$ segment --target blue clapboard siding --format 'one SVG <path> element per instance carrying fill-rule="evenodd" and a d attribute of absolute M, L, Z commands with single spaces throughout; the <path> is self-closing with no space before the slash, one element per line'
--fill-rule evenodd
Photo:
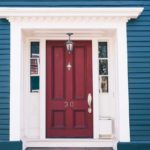
<path fill-rule="evenodd" d="M 134 141 L 149 141 L 150 137 L 150 27 L 150 1 L 143 1 L 142 7 L 144 4 L 145 8 L 145 9 L 141 16 L 140 16 L 138 20 L 133 20 L 128 23 L 128 55 L 129 83 L 129 87 L 130 109 L 130 120 L 131 140 Z"/>
<path fill-rule="evenodd" d="M 11 141 L 2 141 L 4 142 L 0 142 L 0 149 L 3 150 L 22 150 L 22 142 L 20 141 L 16 141 L 18 142 L 14 141 L 9 142 Z"/>
<path fill-rule="evenodd" d="M 9 85 L 10 78 L 9 80 L 10 72 L 10 47 L 9 43 L 10 39 L 10 26 L 7 20 L 4 19 L 0 19 L 0 141 L 3 140 L 8 140 L 9 138 L 9 90 L 10 92 L 9 87 L 10 83 Z"/>
<path fill-rule="evenodd" d="M 60 7 L 132 7 L 141 6 L 145 8 L 145 9 L 141 16 L 137 20 L 133 20 L 128 23 L 127 36 L 128 34 L 128 53 L 129 85 L 130 110 L 130 118 L 131 140 L 134 141 L 149 141 L 150 137 L 150 1 L 148 0 L 4 0 L 0 0 L 0 7 Z M 1 53 L 5 55 L 5 59 L 3 56 L 0 60 L 0 70 L 2 78 L 0 78 L 0 86 L 6 88 L 0 88 L 1 91 L 0 96 L 2 102 L 8 104 L 9 94 L 9 58 L 8 60 L 9 54 L 9 37 L 6 36 L 9 35 L 8 24 L 5 20 L 1 21 L 0 32 L 2 36 L 0 36 L 1 42 L 0 47 Z M 6 122 L 6 126 L 0 123 L 1 129 L 5 128 L 6 132 L 2 138 L 7 137 L 8 125 L 8 119 L 3 119 L 3 117 L 9 118 L 8 115 L 8 108 L 0 108 L 0 112 L 3 113 L 1 121 Z"/>
<path fill-rule="evenodd" d="M 72 7 L 94 7 L 111 6 L 116 6 L 120 7 L 125 6 L 138 6 L 150 4 L 150 2 L 147 2 L 146 4 L 146 0 L 145 1 L 141 0 L 125 0 L 127 1 L 121 0 L 89 0 L 41 0 L 43 1 L 39 0 L 4 0 L 6 1 L 1 0 L 0 2 L 0 6 L 3 7 L 9 6 L 14 7 L 18 6 L 27 7 L 27 6 L 30 7 L 67 7 L 65 6 Z"/>

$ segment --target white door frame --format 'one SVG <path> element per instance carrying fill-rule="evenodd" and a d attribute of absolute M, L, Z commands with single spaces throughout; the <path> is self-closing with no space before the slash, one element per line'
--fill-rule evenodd
<path fill-rule="evenodd" d="M 93 80 L 92 78 L 93 92 L 93 139 L 98 139 L 99 137 L 99 107 L 98 109 L 99 105 L 99 82 L 98 77 L 99 73 L 98 72 L 99 68 L 98 63 L 98 41 L 105 41 L 109 44 L 112 39 L 111 39 L 107 37 L 107 38 L 87 37 L 87 34 L 86 37 L 80 37 L 76 36 L 74 39 L 72 36 L 72 40 L 91 40 L 92 42 L 92 74 Z M 40 127 L 40 139 L 44 140 L 47 139 L 46 136 L 46 97 L 46 40 L 66 40 L 66 38 L 64 37 L 58 37 L 57 39 L 53 37 L 47 37 L 37 41 L 40 41 L 40 50 L 41 48 L 40 55 L 40 63 L 41 61 L 40 68 L 40 86 L 43 88 L 40 88 Z M 29 39 L 34 39 L 35 38 L 31 38 Z M 37 39 L 36 37 L 35 39 Z M 33 41 L 35 40 L 31 40 Z"/>
<path fill-rule="evenodd" d="M 67 139 L 62 138 L 58 140 L 59 139 L 52 139 L 46 138 L 46 110 L 46 73 L 46 40 L 65 40 L 68 38 L 65 33 L 68 32 L 63 30 L 64 31 L 59 30 L 60 33 L 58 35 L 58 30 L 50 30 L 46 31 L 38 30 L 26 30 L 26 33 L 24 30 L 24 52 L 29 54 L 27 54 L 28 57 L 24 56 L 24 63 L 27 63 L 28 68 L 29 68 L 30 44 L 30 42 L 40 42 L 40 88 L 40 93 L 37 94 L 40 95 L 40 105 L 39 103 L 40 109 L 40 138 L 32 139 L 27 138 L 23 140 L 26 141 L 26 147 L 36 147 L 40 145 L 43 147 L 51 147 L 60 145 L 60 147 L 66 147 L 70 145 L 69 140 L 70 142 L 69 138 Z M 111 32 L 109 36 L 104 37 L 104 30 L 103 33 L 103 37 L 101 31 L 93 30 L 92 31 L 86 30 L 75 30 L 77 31 L 73 31 L 75 36 L 72 37 L 72 40 L 91 40 L 92 42 L 92 55 L 93 83 L 93 87 L 95 90 L 93 89 L 93 99 L 94 103 L 93 107 L 94 111 L 93 118 L 93 129 L 94 137 L 89 139 L 71 139 L 71 145 L 75 147 L 86 147 L 84 146 L 93 147 L 112 147 L 113 145 L 113 140 L 109 139 L 102 141 L 102 139 L 99 139 L 99 105 L 98 74 L 98 41 L 105 42 L 103 41 L 108 42 L 109 51 L 112 51 L 112 40 L 113 38 Z M 28 70 L 27 72 L 25 69 L 25 73 L 24 76 L 29 76 L 29 69 Z M 28 82 L 27 86 L 29 91 L 30 86 L 29 82 L 30 78 L 26 77 L 28 78 Z M 25 109 L 25 114 L 28 112 L 27 107 Z M 29 95 L 34 94 L 38 95 L 35 93 L 29 93 Z M 46 37 L 45 32 L 49 32 Z M 26 103 L 26 98 L 24 98 L 24 102 Z M 93 35 L 89 34 L 90 31 Z M 34 99 L 39 100 L 36 97 Z M 48 34 L 51 33 L 50 37 Z M 29 100 L 32 101 L 32 98 Z M 82 31 L 82 35 L 80 35 L 81 33 Z M 115 100 L 114 103 L 116 103 Z M 24 116 L 24 114 L 21 115 Z M 91 143 L 88 142 L 91 141 Z M 30 105 L 29 103 L 28 106 Z M 118 117 L 113 117 L 116 118 Z"/>
<path fill-rule="evenodd" d="M 8 18 L 11 24 L 11 46 L 10 75 L 10 140 L 20 140 L 21 138 L 20 130 L 21 126 L 20 105 L 20 101 L 22 98 L 22 79 L 21 81 L 22 73 L 22 48 L 21 37 L 23 29 L 96 29 L 103 30 L 101 29 L 110 30 L 116 30 L 116 44 L 117 78 L 118 82 L 116 86 L 118 93 L 117 97 L 118 105 L 118 131 L 118 140 L 122 142 L 126 142 L 130 141 L 129 118 L 129 108 L 128 85 L 128 74 L 127 49 L 127 45 L 126 24 L 128 20 L 132 18 L 136 18 L 142 12 L 143 8 L 49 8 L 45 9 L 39 8 L 23 8 L 25 9 L 19 8 L 0 8 L 0 16 L 3 17 Z M 93 90 L 98 89 L 96 85 Z"/>

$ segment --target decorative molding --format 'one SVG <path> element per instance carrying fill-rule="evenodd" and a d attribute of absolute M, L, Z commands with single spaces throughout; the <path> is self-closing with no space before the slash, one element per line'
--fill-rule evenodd
<path fill-rule="evenodd" d="M 30 7 L 24 8 L 14 8 L 7 7 L 3 8 L 0 8 L 0 15 L 1 19 L 3 17 L 7 18 L 5 17 L 16 16 L 14 17 L 21 16 L 21 17 L 28 16 L 49 16 L 70 16 L 100 16 L 107 17 L 107 16 L 114 17 L 112 16 L 121 17 L 136 18 L 140 15 L 143 10 L 143 8 L 141 7 L 127 7 L 129 8 L 123 7 L 114 7 L 92 8 L 28 8 Z"/>
<path fill-rule="evenodd" d="M 68 24 L 69 23 L 91 23 L 95 22 L 100 23 L 119 22 L 122 21 L 120 22 L 124 21 L 126 22 L 130 19 L 126 17 L 112 17 L 106 16 L 108 17 L 98 16 L 55 16 L 57 17 L 53 16 L 49 16 L 51 17 L 46 16 L 40 17 L 42 16 L 37 17 L 39 16 L 31 16 L 17 17 L 19 16 L 15 17 L 14 16 L 12 17 L 7 17 L 7 20 L 11 23 L 27 23 L 31 22 L 36 23 L 34 22 L 39 23 L 48 23 L 52 24 L 57 22 L 58 23 L 64 22 Z"/>
<path fill-rule="evenodd" d="M 20 23 L 18 24 L 25 23 L 37 23 L 42 24 L 44 23 L 49 24 L 53 24 L 57 22 L 57 24 L 65 23 L 66 24 L 86 24 L 93 23 L 93 22 L 97 24 L 102 23 L 106 23 L 113 22 L 117 24 L 116 22 L 125 22 L 125 23 L 132 18 L 136 18 L 142 13 L 143 9 L 142 7 L 138 7 L 134 8 L 135 7 L 129 8 L 117 8 L 113 7 L 115 8 L 0 8 L 0 18 L 7 18 L 10 23 Z"/>

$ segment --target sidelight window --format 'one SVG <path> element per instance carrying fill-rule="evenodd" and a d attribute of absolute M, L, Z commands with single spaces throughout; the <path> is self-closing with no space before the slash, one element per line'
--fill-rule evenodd
<path fill-rule="evenodd" d="M 107 42 L 100 42 L 98 43 L 99 55 L 99 88 L 100 86 L 99 91 L 102 93 L 108 93 L 109 89 L 108 83 L 109 79 L 108 74 L 108 55 Z"/>
<path fill-rule="evenodd" d="M 40 67 L 40 63 L 39 48 L 39 42 L 31 42 L 30 45 L 30 91 L 33 92 L 38 92 L 39 90 L 39 79 L 40 71 L 39 73 L 40 69 L 39 71 Z"/>

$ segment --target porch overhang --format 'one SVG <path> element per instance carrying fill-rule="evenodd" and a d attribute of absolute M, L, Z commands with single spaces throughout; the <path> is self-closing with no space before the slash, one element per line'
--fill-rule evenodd
<path fill-rule="evenodd" d="M 56 29 L 70 29 L 68 30 L 77 29 L 96 29 L 100 30 L 107 29 L 116 31 L 116 39 L 117 59 L 118 65 L 117 72 L 118 86 L 117 84 L 118 98 L 118 116 L 119 120 L 118 127 L 119 132 L 118 139 L 123 142 L 130 142 L 129 117 L 129 109 L 128 86 L 127 49 L 127 41 L 126 24 L 129 19 L 134 19 L 138 17 L 144 9 L 140 7 L 120 8 L 115 7 L 111 8 L 106 8 L 0 8 L 0 18 L 6 18 L 10 21 L 11 29 L 11 61 L 10 84 L 10 140 L 20 140 L 21 136 L 20 129 L 21 128 L 20 121 L 21 117 L 20 113 L 21 107 L 21 103 L 20 101 L 23 95 L 22 88 L 22 52 L 22 30 L 40 29 L 42 30 L 45 29 L 51 30 Z M 95 91 L 98 87 L 97 85 L 94 88 Z M 97 132 L 96 130 L 93 132 Z"/>
<path fill-rule="evenodd" d="M 2 18 L 6 18 L 12 16 L 23 16 L 21 17 L 28 16 L 65 16 L 93 16 L 114 17 L 112 16 L 121 17 L 126 17 L 130 19 L 131 18 L 136 18 L 140 15 L 143 10 L 143 8 L 141 7 L 129 7 L 131 8 L 121 7 L 122 8 L 115 7 L 111 8 L 113 7 L 93 8 L 11 8 L 7 7 L 5 8 L 0 8 L 0 17 Z"/>

